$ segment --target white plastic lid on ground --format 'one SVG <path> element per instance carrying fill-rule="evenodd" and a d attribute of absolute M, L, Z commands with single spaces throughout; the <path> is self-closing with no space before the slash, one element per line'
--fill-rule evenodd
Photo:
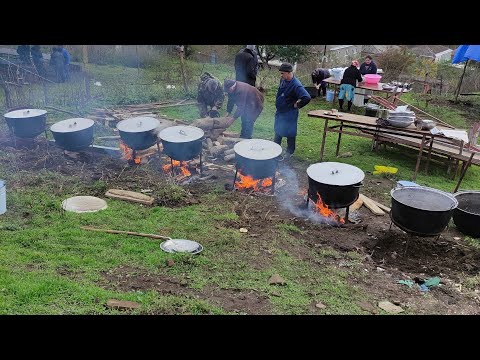
<path fill-rule="evenodd" d="M 66 199 L 62 203 L 62 207 L 64 210 L 79 213 L 92 212 L 96 212 L 107 208 L 107 204 L 105 200 L 96 197 L 90 196 L 77 196 Z"/>

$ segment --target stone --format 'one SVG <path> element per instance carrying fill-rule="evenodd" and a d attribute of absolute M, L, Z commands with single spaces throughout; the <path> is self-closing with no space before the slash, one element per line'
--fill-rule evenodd
<path fill-rule="evenodd" d="M 396 314 L 400 313 L 404 311 L 404 309 L 388 301 L 382 301 L 378 303 L 378 307 L 387 312 L 392 314 Z"/>
<path fill-rule="evenodd" d="M 125 301 L 113 299 L 109 299 L 107 302 L 107 307 L 109 307 L 121 310 L 132 309 L 136 309 L 140 307 L 140 304 L 136 302 L 129 301 Z"/>
<path fill-rule="evenodd" d="M 175 263 L 173 259 L 168 259 L 166 260 L 167 266 L 172 267 Z"/>
<path fill-rule="evenodd" d="M 327 306 L 320 302 L 319 302 L 315 304 L 315 307 L 319 309 L 325 309 Z"/>
<path fill-rule="evenodd" d="M 284 279 L 278 274 L 273 274 L 269 280 L 269 285 L 286 285 L 286 283 Z"/>

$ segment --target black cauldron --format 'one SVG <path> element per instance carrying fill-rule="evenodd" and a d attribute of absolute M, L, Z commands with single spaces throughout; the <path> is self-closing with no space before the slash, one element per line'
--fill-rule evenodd
<path fill-rule="evenodd" d="M 163 146 L 163 152 L 171 158 L 178 161 L 183 161 L 190 160 L 200 155 L 202 148 L 202 142 L 204 134 L 203 130 L 197 127 L 191 126 L 172 126 L 164 129 L 160 132 L 159 136 L 161 139 Z"/>
<path fill-rule="evenodd" d="M 325 206 L 326 204 L 331 208 L 340 208 L 347 207 L 354 203 L 359 198 L 359 189 L 363 186 L 362 181 L 365 176 L 364 172 L 360 169 L 352 165 L 335 162 L 324 162 L 310 165 L 307 169 L 308 181 L 309 183 L 308 196 L 312 201 L 317 202 L 319 194 Z"/>
<path fill-rule="evenodd" d="M 93 142 L 93 138 L 94 120 L 83 118 L 72 118 L 55 123 L 51 126 L 50 131 L 52 132 L 56 145 L 68 151 L 80 151 L 90 146 Z"/>
<path fill-rule="evenodd" d="M 273 177 L 275 174 L 280 156 L 282 152 L 281 146 L 272 141 L 260 139 L 248 139 L 238 142 L 234 147 L 236 164 L 236 168 L 241 174 L 251 176 L 254 180 Z"/>
<path fill-rule="evenodd" d="M 17 137 L 24 138 L 33 138 L 45 131 L 46 127 L 46 119 L 47 111 L 39 109 L 34 109 L 26 108 L 28 109 L 23 109 L 11 111 L 5 114 L 4 113 L 4 117 L 11 132 L 11 133 Z"/>
<path fill-rule="evenodd" d="M 459 231 L 466 235 L 478 238 L 480 238 L 480 191 L 462 191 L 454 194 L 454 195 L 458 202 L 458 206 L 453 210 L 453 220 Z"/>
<path fill-rule="evenodd" d="M 403 230 L 409 233 L 420 236 L 434 236 L 440 234 L 447 226 L 452 216 L 453 210 L 457 207 L 458 202 L 453 195 L 436 189 L 420 186 L 408 186 L 391 190 L 391 195 L 392 203 L 390 215 L 393 223 Z"/>
<path fill-rule="evenodd" d="M 130 148 L 134 150 L 144 150 L 156 144 L 158 140 L 158 134 L 156 130 L 160 123 L 157 119 L 150 117 L 134 117 L 121 121 L 117 124 L 117 128 L 122 141 Z"/>

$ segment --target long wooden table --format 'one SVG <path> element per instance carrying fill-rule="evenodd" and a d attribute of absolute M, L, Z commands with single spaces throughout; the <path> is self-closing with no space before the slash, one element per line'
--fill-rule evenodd
<path fill-rule="evenodd" d="M 383 85 L 387 84 L 383 83 L 372 84 L 364 82 L 359 82 L 356 87 L 357 88 L 368 90 L 381 93 L 386 95 L 384 99 L 393 105 L 391 106 L 396 106 L 398 99 L 402 94 L 411 91 L 401 87 L 402 91 L 397 91 L 399 87 L 395 87 L 390 90 L 383 89 Z M 332 77 L 322 80 L 329 84 L 334 85 L 334 95 L 333 102 L 335 102 L 337 92 L 340 85 L 340 80 L 337 80 Z"/>
<path fill-rule="evenodd" d="M 464 142 L 448 138 L 440 134 L 434 135 L 425 130 L 418 130 L 413 124 L 405 128 L 401 128 L 390 126 L 381 126 L 376 123 L 378 118 L 348 113 L 338 112 L 339 116 L 330 114 L 330 111 L 320 110 L 314 110 L 307 113 L 308 117 L 314 117 L 324 119 L 325 121 L 320 151 L 320 162 L 323 161 L 325 142 L 327 132 L 333 132 L 338 133 L 338 138 L 336 148 L 336 157 L 339 153 L 342 134 L 345 134 L 373 139 L 372 146 L 372 150 L 377 147 L 379 141 L 388 142 L 410 146 L 418 147 L 419 149 L 415 170 L 412 180 L 416 179 L 424 149 L 428 146 L 428 153 L 426 167 L 427 172 L 432 153 L 434 152 L 466 162 L 469 158 L 470 152 L 463 150 Z M 472 162 L 474 164 L 480 164 L 480 157 L 476 156 Z M 437 129 L 441 130 L 450 128 L 437 125 Z M 340 124 L 329 126 L 332 121 Z M 357 130 L 355 132 L 349 130 L 349 129 Z"/>

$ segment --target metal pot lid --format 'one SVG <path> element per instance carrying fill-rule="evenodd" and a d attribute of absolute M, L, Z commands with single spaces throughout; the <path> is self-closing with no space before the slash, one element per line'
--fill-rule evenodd
<path fill-rule="evenodd" d="M 239 142 L 234 145 L 234 149 L 235 153 L 245 158 L 253 160 L 268 160 L 273 159 L 281 155 L 282 151 L 282 147 L 276 143 L 272 141 L 261 139 L 247 139 Z"/>
<path fill-rule="evenodd" d="M 159 133 L 159 137 L 163 140 L 174 143 L 182 143 L 189 142 L 201 139 L 204 135 L 204 131 L 198 127 L 192 126 L 185 126 L 181 125 L 179 126 L 172 126 L 164 129 Z"/>
<path fill-rule="evenodd" d="M 170 253 L 181 252 L 186 252 L 194 254 L 200 253 L 203 249 L 202 245 L 194 241 L 182 239 L 170 239 L 165 241 L 160 244 L 160 248 L 166 252 Z"/>
<path fill-rule="evenodd" d="M 408 186 L 404 187 L 391 189 L 391 197 L 401 204 L 417 209 L 427 211 L 441 212 L 455 209 L 458 205 L 458 201 L 452 194 L 436 189 L 423 186 Z"/>
<path fill-rule="evenodd" d="M 156 119 L 151 117 L 134 117 L 119 122 L 117 125 L 117 129 L 120 131 L 132 133 L 137 133 L 149 131 L 156 129 L 161 123 Z"/>
<path fill-rule="evenodd" d="M 18 119 L 29 118 L 40 116 L 47 114 L 47 110 L 37 109 L 19 109 L 21 110 L 17 110 L 9 112 L 5 114 L 4 113 L 4 117 L 9 118 L 14 118 Z"/>
<path fill-rule="evenodd" d="M 72 119 L 67 119 L 56 123 L 51 126 L 50 129 L 53 132 L 63 133 L 67 133 L 79 131 L 92 127 L 94 125 L 94 121 L 90 119 L 84 118 L 70 118 Z"/>
<path fill-rule="evenodd" d="M 336 162 L 323 162 L 310 165 L 307 169 L 307 175 L 312 179 L 320 183 L 329 185 L 342 186 L 354 185 L 361 182 L 365 176 L 364 172 L 360 169 L 354 166 L 347 164 Z"/>

